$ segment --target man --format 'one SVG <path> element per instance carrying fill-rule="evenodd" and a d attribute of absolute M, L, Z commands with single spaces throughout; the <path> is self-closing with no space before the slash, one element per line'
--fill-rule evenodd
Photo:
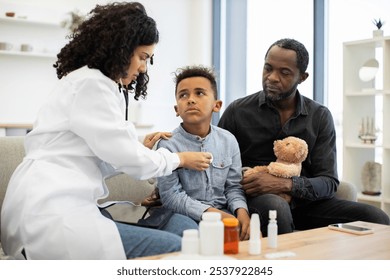
<path fill-rule="evenodd" d="M 239 143 L 243 166 L 253 167 L 257 165 L 266 165 L 276 160 L 273 150 L 273 141 L 290 136 L 299 137 L 307 142 L 309 149 L 307 159 L 303 162 L 301 176 L 289 179 L 276 177 L 266 173 L 259 173 L 243 176 L 242 185 L 247 195 L 249 211 L 260 214 L 263 236 L 267 235 L 266 230 L 269 210 L 277 210 L 279 234 L 291 232 L 295 229 L 307 229 L 325 226 L 332 223 L 341 222 L 349 222 L 359 220 L 384 224 L 389 224 L 389 217 L 381 210 L 372 206 L 355 202 L 335 199 L 334 195 L 339 184 L 337 172 L 336 149 L 336 137 L 333 120 L 330 111 L 324 106 L 300 94 L 297 88 L 299 84 L 305 81 L 309 75 L 306 71 L 309 60 L 309 55 L 304 45 L 293 39 L 281 39 L 271 45 L 266 53 L 263 71 L 263 90 L 254 94 L 238 99 L 230 104 L 220 119 L 219 126 L 228 130 L 235 135 Z"/>

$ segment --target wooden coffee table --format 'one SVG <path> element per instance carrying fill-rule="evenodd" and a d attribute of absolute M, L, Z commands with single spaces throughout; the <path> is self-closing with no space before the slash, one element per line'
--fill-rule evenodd
<path fill-rule="evenodd" d="M 374 230 L 374 234 L 362 235 L 357 235 L 331 230 L 326 227 L 280 235 L 278 237 L 278 246 L 275 250 L 267 248 L 267 238 L 262 238 L 262 251 L 261 255 L 252 256 L 248 254 L 248 249 L 249 241 L 240 242 L 239 254 L 230 256 L 239 259 L 251 260 L 266 259 L 269 253 L 292 252 L 295 256 L 282 257 L 279 259 L 316 260 L 367 260 L 371 259 L 378 260 L 390 260 L 390 226 L 357 221 L 350 224 L 371 228 Z M 173 253 L 141 258 L 139 259 L 159 259 L 171 256 L 179 255 L 179 253 Z"/>

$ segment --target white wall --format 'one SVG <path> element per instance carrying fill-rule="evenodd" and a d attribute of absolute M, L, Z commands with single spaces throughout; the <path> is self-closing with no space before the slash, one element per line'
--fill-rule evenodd
<path fill-rule="evenodd" d="M 155 19 L 160 32 L 160 40 L 155 53 L 155 62 L 149 71 L 151 79 L 149 85 L 149 95 L 146 101 L 136 102 L 131 100 L 130 109 L 134 111 L 140 111 L 140 115 L 135 117 L 133 113 L 129 112 L 131 118 L 136 119 L 142 124 L 153 124 L 152 130 L 169 131 L 176 127 L 180 121 L 175 115 L 173 108 L 175 102 L 173 77 L 172 73 L 179 67 L 192 64 L 211 65 L 211 40 L 212 33 L 211 0 L 139 0 L 145 6 L 149 15 Z M 53 61 L 49 59 L 40 62 L 29 59 L 29 67 L 20 67 L 20 62 L 15 61 L 22 58 L 0 56 L 0 123 L 32 123 L 40 106 L 53 86 L 56 80 L 55 70 L 51 65 Z M 103 4 L 110 1 L 78 0 L 22 0 L 0 1 L 0 16 L 4 17 L 6 11 L 14 10 L 17 15 L 27 15 L 29 19 L 35 19 L 51 21 L 60 21 L 65 18 L 67 13 L 75 9 L 85 13 L 92 9 L 97 4 Z M 0 30 L 0 42 L 4 39 L 5 34 L 10 30 Z M 51 48 L 60 50 L 57 37 Z M 3 63 L 8 63 L 7 70 L 1 67 Z M 35 38 L 42 34 L 32 34 Z M 61 47 L 66 40 L 60 43 Z"/>

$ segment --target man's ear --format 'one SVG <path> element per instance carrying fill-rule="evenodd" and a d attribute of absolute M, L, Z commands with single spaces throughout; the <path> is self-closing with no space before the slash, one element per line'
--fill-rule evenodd
<path fill-rule="evenodd" d="M 301 75 L 300 79 L 299 84 L 303 82 L 309 77 L 309 73 L 306 72 L 302 74 Z"/>
<path fill-rule="evenodd" d="M 174 105 L 174 109 L 176 113 L 176 117 L 180 117 L 179 116 L 177 105 Z"/>
<path fill-rule="evenodd" d="M 220 100 L 216 100 L 214 105 L 213 112 L 219 112 L 222 106 L 222 103 L 224 103 Z"/>

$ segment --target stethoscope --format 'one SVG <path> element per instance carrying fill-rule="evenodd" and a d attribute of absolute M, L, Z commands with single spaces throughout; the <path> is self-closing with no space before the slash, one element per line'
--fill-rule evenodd
<path fill-rule="evenodd" d="M 128 86 L 123 85 L 122 79 L 120 77 L 119 81 L 118 86 L 120 92 L 123 93 L 125 100 L 125 105 L 126 103 L 125 110 L 125 119 L 127 122 L 128 118 L 128 106 L 129 102 L 128 95 Z M 135 83 L 133 80 L 132 83 Z"/>

